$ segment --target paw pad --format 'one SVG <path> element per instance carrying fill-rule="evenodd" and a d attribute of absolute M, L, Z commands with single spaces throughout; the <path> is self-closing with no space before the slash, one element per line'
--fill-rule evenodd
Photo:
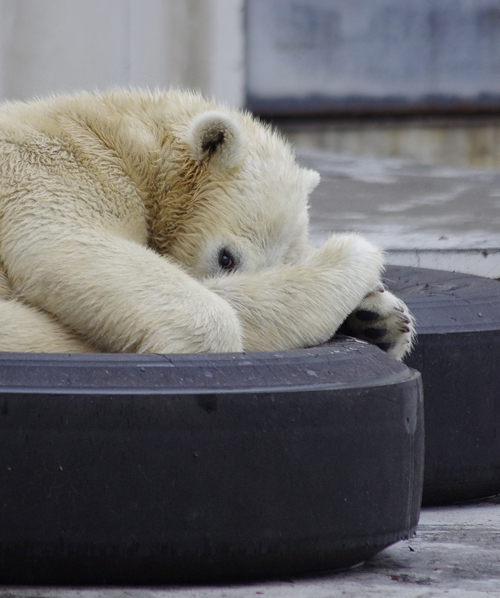
<path fill-rule="evenodd" d="M 382 342 L 380 343 L 375 343 L 377 347 L 386 352 L 387 352 L 394 348 L 395 347 L 395 343 Z"/>
<path fill-rule="evenodd" d="M 354 315 L 357 319 L 364 322 L 368 322 L 376 320 L 380 317 L 379 313 L 373 311 L 367 310 L 357 310 Z"/>
<path fill-rule="evenodd" d="M 386 328 L 366 328 L 362 331 L 366 337 L 371 340 L 376 340 L 381 339 L 386 336 L 388 332 Z"/>

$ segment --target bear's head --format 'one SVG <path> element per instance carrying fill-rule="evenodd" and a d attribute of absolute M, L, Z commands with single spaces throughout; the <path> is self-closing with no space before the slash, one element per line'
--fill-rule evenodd
<path fill-rule="evenodd" d="M 281 136 L 247 114 L 225 110 L 201 112 L 191 118 L 185 127 L 183 137 L 189 155 L 190 173 L 195 168 L 197 175 L 184 174 L 185 178 L 196 177 L 202 182 L 197 186 L 191 201 L 193 207 L 178 229 L 167 253 L 184 265 L 190 274 L 201 279 L 231 272 L 255 271 L 298 261 L 307 250 L 308 220 L 308 197 L 319 181 L 319 173 L 298 166 L 290 147 Z"/>

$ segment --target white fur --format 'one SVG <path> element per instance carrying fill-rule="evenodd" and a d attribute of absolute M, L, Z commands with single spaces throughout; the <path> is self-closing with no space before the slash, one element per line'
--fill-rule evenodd
<path fill-rule="evenodd" d="M 317 173 L 298 167 L 289 146 L 276 134 L 246 114 L 232 111 L 187 92 L 114 91 L 103 94 L 61 96 L 28 104 L 6 104 L 0 110 L 0 256 L 3 266 L 0 276 L 0 351 L 105 352 L 219 352 L 290 349 L 325 342 L 378 282 L 382 268 L 381 252 L 357 235 L 335 235 L 319 250 L 307 245 L 307 196 L 320 180 Z M 231 273 L 220 270 L 219 253 L 224 247 L 235 259 L 237 268 Z"/>

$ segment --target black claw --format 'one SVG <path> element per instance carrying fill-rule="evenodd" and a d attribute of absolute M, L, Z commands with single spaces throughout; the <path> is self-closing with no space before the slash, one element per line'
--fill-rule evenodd
<path fill-rule="evenodd" d="M 390 350 L 395 346 L 394 343 L 377 343 L 376 346 L 386 352 Z"/>
<path fill-rule="evenodd" d="M 383 328 L 367 328 L 363 330 L 364 335 L 368 338 L 374 340 L 379 339 L 383 337 L 387 334 L 387 329 Z"/>
<path fill-rule="evenodd" d="M 378 319 L 380 315 L 376 312 L 368 310 L 357 310 L 354 315 L 357 319 L 364 322 L 373 321 Z"/>

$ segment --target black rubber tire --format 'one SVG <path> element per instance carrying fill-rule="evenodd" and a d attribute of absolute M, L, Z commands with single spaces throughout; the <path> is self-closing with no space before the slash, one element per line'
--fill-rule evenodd
<path fill-rule="evenodd" d="M 386 285 L 408 304 L 417 319 L 418 343 L 406 364 L 422 372 L 425 403 L 426 448 L 423 503 L 429 506 L 479 498 L 500 493 L 500 282 L 486 278 L 451 272 L 407 267 L 390 266 L 386 273 Z"/>
<path fill-rule="evenodd" d="M 412 535 L 418 522 L 423 472 L 423 416 L 420 374 L 387 357 L 379 349 L 354 340 L 338 338 L 324 347 L 273 354 L 146 356 L 129 355 L 71 356 L 3 354 L 0 358 L 0 582 L 4 584 L 134 584 L 223 581 L 288 575 L 354 565 L 394 542 Z"/>

